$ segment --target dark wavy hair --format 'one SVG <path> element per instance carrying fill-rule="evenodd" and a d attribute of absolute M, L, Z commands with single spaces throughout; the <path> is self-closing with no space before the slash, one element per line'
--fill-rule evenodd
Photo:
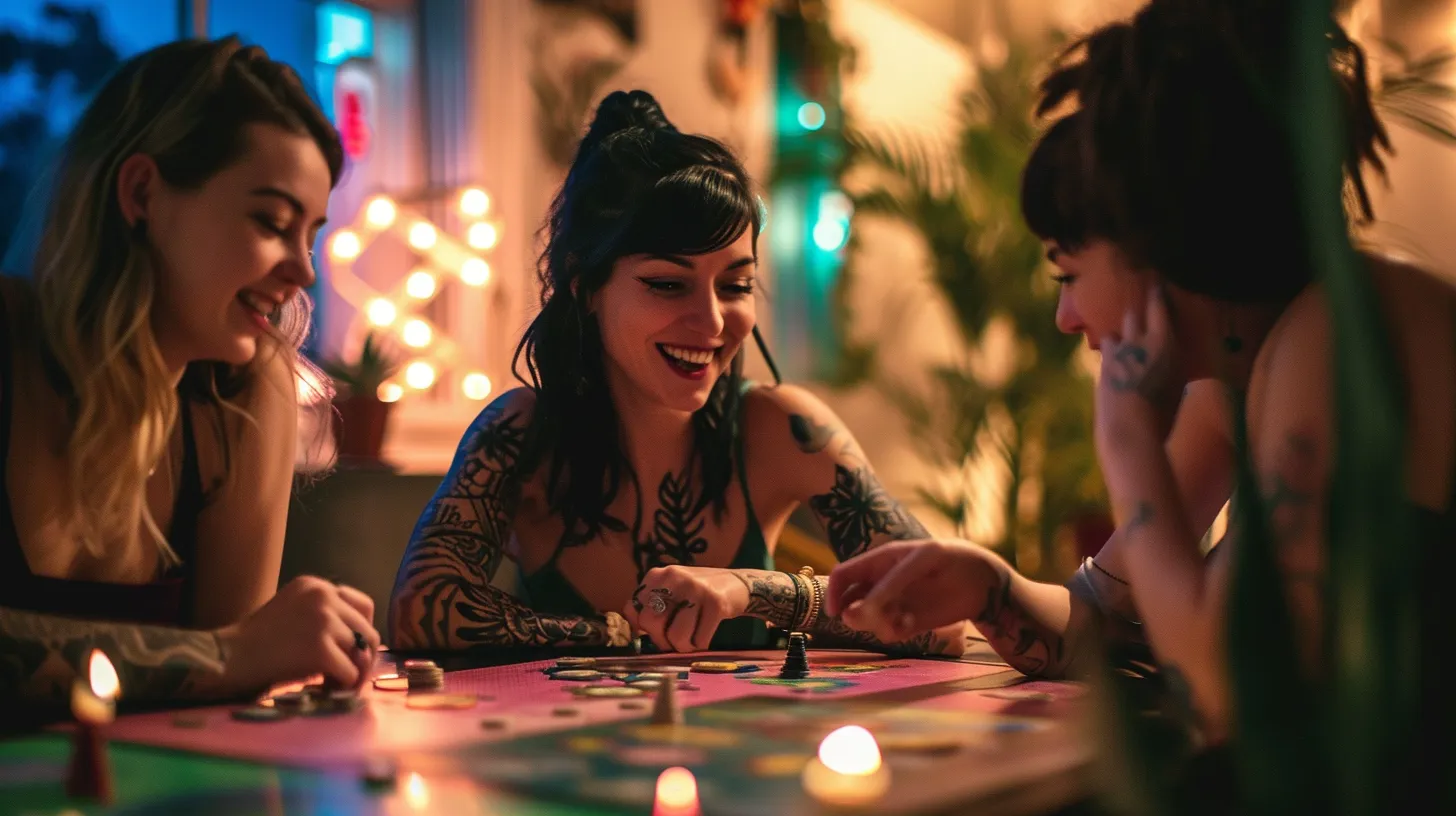
<path fill-rule="evenodd" d="M 1233 302 L 1284 302 L 1311 282 L 1287 110 L 1289 4 L 1278 0 L 1152 0 L 1129 21 L 1103 26 L 1068 47 L 1042 82 L 1037 114 L 1042 117 L 1075 99 L 1078 110 L 1053 124 L 1034 150 L 1023 176 L 1023 213 L 1032 231 L 1074 247 L 1092 236 L 1112 240 L 1140 267 L 1156 269 L 1181 288 Z M 1383 174 L 1382 152 L 1391 153 L 1388 137 L 1373 108 L 1362 51 L 1330 17 L 1325 31 L 1331 69 L 1343 104 L 1341 121 L 1330 123 L 1345 135 L 1343 169 L 1350 221 L 1367 221 L 1374 216 L 1363 173 L 1367 166 Z"/>
<path fill-rule="evenodd" d="M 606 528 L 624 531 L 626 525 L 606 512 L 627 477 L 642 487 L 620 447 L 618 418 L 605 379 L 604 351 L 598 321 L 586 306 L 607 281 L 618 259 L 640 253 L 689 256 L 721 250 L 750 230 L 755 245 L 762 226 L 762 209 L 746 170 L 728 148 L 713 139 L 677 131 L 650 93 L 615 91 L 602 101 L 548 214 L 545 248 L 538 261 L 542 308 L 525 332 L 513 358 L 513 373 L 535 393 L 535 407 L 521 462 L 528 473 L 546 464 L 549 509 L 565 520 L 564 544 L 582 543 Z M 707 404 L 692 416 L 699 508 L 711 502 L 720 514 L 733 476 L 742 378 L 742 351 L 713 388 Z"/>

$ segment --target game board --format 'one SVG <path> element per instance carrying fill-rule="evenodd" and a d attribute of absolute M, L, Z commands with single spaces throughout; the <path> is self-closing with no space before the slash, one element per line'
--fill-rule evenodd
<path fill-rule="evenodd" d="M 365 689 L 362 709 L 329 717 L 299 717 L 278 722 L 239 722 L 233 706 L 121 716 L 109 731 L 122 804 L 110 812 L 267 813 L 317 812 L 356 813 L 439 812 L 509 816 L 649 814 L 656 775 L 670 765 L 687 766 L 698 776 L 704 816 L 812 812 L 798 776 L 822 736 L 838 724 L 859 723 L 877 734 L 893 777 L 891 792 L 873 812 L 890 814 L 1006 796 L 1010 790 L 1054 791 L 1051 779 L 1079 779 L 1054 804 L 1076 797 L 1088 749 L 1071 724 L 1082 689 L 1074 684 L 1030 683 L 1004 665 L 944 660 L 889 659 L 873 654 L 814 650 L 809 680 L 782 684 L 776 677 L 783 651 L 601 660 L 622 666 L 624 674 L 656 671 L 704 660 L 756 664 L 760 670 L 726 674 L 688 673 L 688 689 L 678 691 L 687 724 L 663 727 L 650 726 L 651 694 L 627 699 L 584 697 L 575 692 L 605 683 L 552 679 L 555 660 L 449 672 L 444 692 L 477 697 L 464 710 L 419 710 L 408 706 L 406 693 Z M 77 806 L 60 793 L 66 746 L 63 735 L 0 744 L 0 802 L 46 813 Z M 362 782 L 361 768 L 382 757 L 398 769 L 397 784 L 377 790 Z"/>

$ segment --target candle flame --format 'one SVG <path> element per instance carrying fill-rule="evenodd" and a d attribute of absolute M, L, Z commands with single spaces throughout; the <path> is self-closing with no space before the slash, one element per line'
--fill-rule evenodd
<path fill-rule="evenodd" d="M 697 804 L 698 794 L 696 779 L 689 769 L 682 767 L 672 767 L 663 771 L 658 778 L 656 792 L 657 804 L 664 807 L 677 808 L 686 808 Z"/>
<path fill-rule="evenodd" d="M 820 745 L 819 759 L 827 768 L 842 774 L 860 776 L 872 774 L 881 767 L 881 755 L 873 735 L 861 726 L 850 725 L 842 727 L 827 735 Z"/>
<path fill-rule="evenodd" d="M 417 772 L 411 772 L 405 785 L 404 797 L 409 807 L 415 810 L 424 810 L 429 806 L 430 800 L 429 790 L 422 776 Z"/>
<path fill-rule="evenodd" d="M 89 664 L 89 681 L 93 694 L 104 700 L 114 700 L 119 694 L 119 678 L 112 663 L 101 650 L 93 650 L 90 655 Z"/>

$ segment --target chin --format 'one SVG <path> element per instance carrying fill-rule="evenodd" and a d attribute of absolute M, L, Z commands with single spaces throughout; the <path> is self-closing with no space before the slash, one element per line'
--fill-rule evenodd
<path fill-rule="evenodd" d="M 235 366 L 244 366 L 253 361 L 258 351 L 258 342 L 256 338 L 250 337 L 235 337 L 216 345 L 206 359 L 224 363 Z"/>

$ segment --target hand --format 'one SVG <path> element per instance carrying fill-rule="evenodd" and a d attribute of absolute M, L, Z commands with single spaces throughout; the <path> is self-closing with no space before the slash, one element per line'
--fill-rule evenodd
<path fill-rule="evenodd" d="M 372 625 L 374 602 L 360 590 L 304 575 L 285 585 L 270 601 L 243 622 L 220 630 L 217 634 L 225 648 L 224 685 L 230 692 L 253 693 L 278 683 L 298 680 L 321 672 L 327 681 L 348 688 L 358 688 L 366 681 L 381 639 Z M 359 649 L 356 640 L 362 640 L 365 648 Z"/>
<path fill-rule="evenodd" d="M 1181 374 L 1167 302 L 1162 287 L 1150 286 L 1143 303 L 1129 309 L 1125 315 L 1121 334 L 1101 337 L 1101 372 L 1096 392 L 1096 434 L 1099 450 L 1103 455 L 1115 454 L 1130 442 L 1152 442 L 1161 448 L 1171 431 L 1186 380 Z"/>
<path fill-rule="evenodd" d="M 721 621 L 745 615 L 749 600 L 747 586 L 728 569 L 680 566 L 675 565 L 650 569 L 622 612 L 634 631 L 648 635 L 659 647 L 677 652 L 705 651 Z"/>
<path fill-rule="evenodd" d="M 842 563 L 831 573 L 825 608 L 830 615 L 837 615 L 846 626 L 871 634 L 884 643 L 899 643 L 929 630 L 961 624 L 984 608 L 987 595 L 999 586 L 1004 567 L 993 553 L 979 546 L 960 540 L 891 541 Z"/>

